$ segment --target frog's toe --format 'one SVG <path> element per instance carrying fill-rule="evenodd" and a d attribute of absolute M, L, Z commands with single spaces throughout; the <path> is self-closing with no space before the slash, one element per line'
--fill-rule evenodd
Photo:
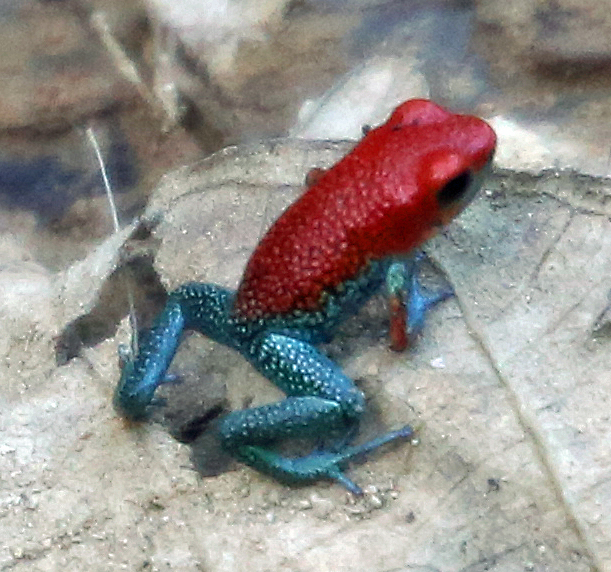
<path fill-rule="evenodd" d="M 117 347 L 117 352 L 122 369 L 126 363 L 133 361 L 133 353 L 131 348 L 128 344 L 120 343 Z"/>
<path fill-rule="evenodd" d="M 183 379 L 180 375 L 172 373 L 166 373 L 163 378 L 160 382 L 160 385 L 177 385 L 181 383 L 182 383 Z"/>
<path fill-rule="evenodd" d="M 337 471 L 329 474 L 328 478 L 335 481 L 356 496 L 363 496 L 363 492 L 362 488 L 355 483 L 350 479 L 343 473 L 338 469 Z"/>
<path fill-rule="evenodd" d="M 166 406 L 168 402 L 166 398 L 162 397 L 155 397 L 150 401 L 149 406 L 154 407 L 164 407 Z"/>

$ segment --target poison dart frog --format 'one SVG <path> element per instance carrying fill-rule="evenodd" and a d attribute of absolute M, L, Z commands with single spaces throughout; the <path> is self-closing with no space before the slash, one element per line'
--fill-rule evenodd
<path fill-rule="evenodd" d="M 413 251 L 465 208 L 475 195 L 492 160 L 496 140 L 494 130 L 480 118 L 452 113 L 429 100 L 415 99 L 400 104 L 385 123 L 369 131 L 347 156 L 326 171 L 314 170 L 309 178 L 307 191 L 278 218 L 253 251 L 236 291 L 206 283 L 187 283 L 170 294 L 166 305 L 140 343 L 138 354 L 126 360 L 113 400 L 117 411 L 133 421 L 146 418 L 157 388 L 168 381 L 167 371 L 185 329 L 195 330 L 239 352 L 259 371 L 287 395 L 279 402 L 229 413 L 219 422 L 218 435 L 223 448 L 247 465 L 289 484 L 327 479 L 338 482 L 357 495 L 363 491 L 343 473 L 348 461 L 394 439 L 409 438 L 413 433 L 410 425 L 358 446 L 350 443 L 365 407 L 364 395 L 336 364 L 317 349 L 316 344 L 330 341 L 339 324 L 354 313 L 377 291 L 385 286 L 391 298 L 390 345 L 399 350 L 422 328 L 425 311 L 448 295 L 426 293 L 417 277 L 419 260 Z M 331 435 L 343 436 L 342 444 L 294 458 L 282 454 L 273 446 L 280 441 L 296 437 L 316 440 Z"/>

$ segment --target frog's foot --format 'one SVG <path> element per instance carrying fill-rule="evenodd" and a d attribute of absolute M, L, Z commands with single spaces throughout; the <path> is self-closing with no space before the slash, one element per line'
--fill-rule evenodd
<path fill-rule="evenodd" d="M 241 461 L 287 484 L 299 484 L 323 480 L 331 480 L 339 483 L 352 493 L 358 496 L 363 494 L 362 489 L 344 474 L 343 470 L 348 463 L 355 458 L 360 457 L 385 444 L 400 439 L 411 439 L 415 431 L 408 425 L 401 429 L 387 433 L 363 444 L 344 448 L 342 452 L 332 452 L 318 451 L 302 457 L 294 458 L 288 458 L 263 447 L 246 445 L 238 448 L 236 455 Z"/>
<path fill-rule="evenodd" d="M 165 373 L 153 381 L 149 379 L 147 383 L 133 383 L 134 373 L 134 361 L 129 361 L 124 363 L 120 382 L 116 388 L 113 399 L 113 403 L 116 410 L 124 417 L 132 421 L 142 421 L 148 418 L 150 412 L 149 407 L 161 407 L 167 405 L 167 400 L 163 397 L 155 396 L 155 391 L 160 385 L 171 384 L 179 384 L 183 379 L 174 374 L 169 374 Z"/>
<path fill-rule="evenodd" d="M 455 294 L 449 286 L 437 292 L 431 292 L 422 285 L 419 279 L 418 270 L 422 261 L 427 257 L 422 252 L 403 262 L 397 262 L 391 265 L 387 273 L 386 282 L 389 300 L 390 316 L 390 341 L 391 349 L 402 352 L 422 331 L 427 311 Z"/>

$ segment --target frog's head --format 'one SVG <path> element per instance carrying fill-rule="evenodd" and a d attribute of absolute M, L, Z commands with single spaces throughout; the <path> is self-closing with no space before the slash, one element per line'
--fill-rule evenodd
<path fill-rule="evenodd" d="M 388 209 L 383 232 L 380 236 L 379 249 L 381 254 L 406 252 L 432 236 L 465 208 L 474 198 L 491 166 L 496 144 L 496 136 L 492 128 L 482 119 L 469 115 L 455 114 L 428 100 L 414 99 L 401 104 L 384 124 L 370 132 L 363 141 L 364 153 L 375 157 L 392 180 L 388 187 L 393 207 Z"/>
<path fill-rule="evenodd" d="M 393 132 L 402 133 L 405 145 L 410 154 L 412 172 L 416 173 L 418 192 L 435 198 L 438 210 L 439 224 L 446 224 L 466 207 L 474 197 L 479 189 L 486 174 L 490 169 L 496 145 L 496 136 L 492 128 L 483 120 L 475 116 L 456 114 L 428 100 L 414 99 L 404 103 L 397 108 L 383 127 Z"/>

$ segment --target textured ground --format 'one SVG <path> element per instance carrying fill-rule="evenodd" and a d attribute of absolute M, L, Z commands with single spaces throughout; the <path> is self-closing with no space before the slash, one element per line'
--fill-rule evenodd
<path fill-rule="evenodd" d="M 277 213 L 298 191 L 308 167 L 328 164 L 338 153 L 337 145 L 288 142 L 227 150 L 165 179 L 147 211 L 163 215 L 152 236 L 142 228 L 121 248 L 132 229 L 127 229 L 67 272 L 54 276 L 26 259 L 3 266 L 0 282 L 3 324 L 1 370 L 5 385 L 1 403 L 0 486 L 0 568 L 8 570 L 55 570 L 358 571 L 561 571 L 611 570 L 611 519 L 607 510 L 611 495 L 608 400 L 611 364 L 608 316 L 604 313 L 611 272 L 611 231 L 604 182 L 568 174 L 533 177 L 497 171 L 479 200 L 430 247 L 431 255 L 455 287 L 458 296 L 434 313 L 417 348 L 404 355 L 387 350 L 384 306 L 376 301 L 350 322 L 327 351 L 355 377 L 370 399 L 366 433 L 409 421 L 420 427 L 418 446 L 403 445 L 376 455 L 350 473 L 369 493 L 358 501 L 333 484 L 291 490 L 235 464 L 217 476 L 202 477 L 216 461 L 205 430 L 191 445 L 180 444 L 168 434 L 197 437 L 211 408 L 273 400 L 278 394 L 236 355 L 193 335 L 179 363 L 186 383 L 168 389 L 168 405 L 150 424 L 128 428 L 114 413 L 109 401 L 118 376 L 116 344 L 129 340 L 125 320 L 115 330 L 125 306 L 121 285 L 126 274 L 113 271 L 128 258 L 137 282 L 147 286 L 148 298 L 138 291 L 138 305 L 189 278 L 234 284 L 251 247 Z"/>

